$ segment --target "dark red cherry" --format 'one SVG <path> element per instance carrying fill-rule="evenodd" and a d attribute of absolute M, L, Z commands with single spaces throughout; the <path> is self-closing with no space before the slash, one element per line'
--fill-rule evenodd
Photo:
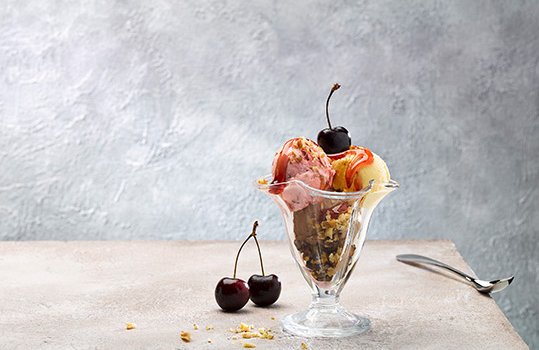
<path fill-rule="evenodd" d="M 258 250 L 262 275 L 253 275 L 249 278 L 248 283 L 250 290 L 250 298 L 257 306 L 268 306 L 274 304 L 279 298 L 281 291 L 281 283 L 275 274 L 265 275 L 263 261 L 260 246 L 256 234 L 256 228 L 257 224 L 256 222 L 251 235 L 254 239 Z"/>
<path fill-rule="evenodd" d="M 255 221 L 253 225 L 253 231 L 244 241 L 240 247 L 236 255 L 233 276 L 232 278 L 226 277 L 221 279 L 218 283 L 215 290 L 215 298 L 218 305 L 225 311 L 236 311 L 242 308 L 248 302 L 250 295 L 248 284 L 243 280 L 236 277 L 238 260 L 241 252 L 246 243 L 256 234 L 257 221 Z"/>
<path fill-rule="evenodd" d="M 255 274 L 250 277 L 248 281 L 250 292 L 250 298 L 252 302 L 259 306 L 268 306 L 274 304 L 278 299 L 280 295 L 281 291 L 281 283 L 278 277 L 274 274 L 264 276 Z"/>
<path fill-rule="evenodd" d="M 317 138 L 317 142 L 320 147 L 328 154 L 334 154 L 343 152 L 349 150 L 351 143 L 351 138 L 349 132 L 343 126 L 338 126 L 333 129 L 326 128 L 320 131 Z"/>
<path fill-rule="evenodd" d="M 248 301 L 250 296 L 249 285 L 242 279 L 225 277 L 220 280 L 217 285 L 215 291 L 215 298 L 219 306 L 224 310 L 229 312 L 236 311 L 244 307 Z"/>
<path fill-rule="evenodd" d="M 329 127 L 322 130 L 318 133 L 317 140 L 318 145 L 328 154 L 334 154 L 343 152 L 349 149 L 351 145 L 351 138 L 349 133 L 347 129 L 341 126 L 338 126 L 334 128 L 332 127 L 329 115 L 329 102 L 333 93 L 341 87 L 337 82 L 332 88 L 326 102 L 326 115 L 328 126 Z"/>

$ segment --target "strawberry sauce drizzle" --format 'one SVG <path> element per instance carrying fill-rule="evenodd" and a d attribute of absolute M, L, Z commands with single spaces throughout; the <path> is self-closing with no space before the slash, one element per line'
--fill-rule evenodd
<path fill-rule="evenodd" d="M 357 148 L 343 153 L 354 154 L 354 155 L 347 168 L 345 173 L 345 177 L 347 184 L 349 188 L 352 186 L 354 177 L 359 169 L 360 168 L 373 163 L 374 159 L 373 153 L 369 149 L 365 148 Z"/>
<path fill-rule="evenodd" d="M 297 139 L 291 139 L 286 142 L 283 146 L 275 162 L 275 166 L 274 177 L 271 184 L 278 184 L 286 181 L 286 174 L 289 162 L 289 158 L 287 153 L 292 146 L 292 143 Z M 284 189 L 285 185 L 280 185 L 270 186 L 269 192 L 273 194 L 280 194 Z"/>

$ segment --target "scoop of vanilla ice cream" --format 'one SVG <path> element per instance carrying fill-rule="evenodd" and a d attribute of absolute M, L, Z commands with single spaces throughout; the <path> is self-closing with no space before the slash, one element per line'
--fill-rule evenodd
<path fill-rule="evenodd" d="M 363 167 L 359 168 L 356 176 L 362 189 L 368 186 L 370 180 L 375 180 L 375 186 L 380 184 L 387 183 L 390 179 L 390 175 L 389 170 L 384 160 L 380 157 L 377 154 L 373 153 L 374 159 L 372 163 Z"/>
<path fill-rule="evenodd" d="M 333 161 L 332 166 L 335 171 L 335 175 L 333 181 L 333 188 L 340 191 L 349 192 L 358 191 L 368 186 L 371 180 L 375 180 L 375 186 L 388 182 L 390 179 L 389 169 L 383 159 L 376 154 L 364 148 L 360 148 L 357 150 L 349 150 L 345 156 Z M 357 161 L 357 152 L 365 150 L 365 157 L 360 156 L 361 161 Z M 355 165 L 356 169 L 350 169 Z"/>

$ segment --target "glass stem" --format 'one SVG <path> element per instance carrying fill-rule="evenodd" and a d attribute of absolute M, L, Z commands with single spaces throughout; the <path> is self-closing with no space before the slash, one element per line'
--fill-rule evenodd
<path fill-rule="evenodd" d="M 316 308 L 333 307 L 339 304 L 339 295 L 337 290 L 328 290 L 318 289 L 316 294 L 314 292 L 310 308 Z"/>

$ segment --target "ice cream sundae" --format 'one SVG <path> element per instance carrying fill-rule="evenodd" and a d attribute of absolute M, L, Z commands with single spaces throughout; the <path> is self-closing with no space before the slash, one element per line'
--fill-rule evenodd
<path fill-rule="evenodd" d="M 353 145 L 348 130 L 341 126 L 332 127 L 329 115 L 329 101 L 334 92 L 340 88 L 340 84 L 334 84 L 326 101 L 326 115 L 328 127 L 319 132 L 316 142 L 305 137 L 297 137 L 287 141 L 276 153 L 273 161 L 271 174 L 258 180 L 258 189 L 270 196 L 280 209 L 288 235 L 292 254 L 311 290 L 313 299 L 309 309 L 282 318 L 282 324 L 285 331 L 304 337 L 337 337 L 361 334 L 369 328 L 370 322 L 367 318 L 350 313 L 339 304 L 339 296 L 357 262 L 364 243 L 370 218 L 376 205 L 399 185 L 390 178 L 389 170 L 382 158 L 367 148 Z"/>
<path fill-rule="evenodd" d="M 369 206 L 373 208 L 384 195 L 378 193 L 390 180 L 390 174 L 386 163 L 376 154 L 367 148 L 351 145 L 350 135 L 344 127 L 331 127 L 328 108 L 331 95 L 341 86 L 335 83 L 326 102 L 326 115 L 329 127 L 320 132 L 316 142 L 304 137 L 299 137 L 288 140 L 277 152 L 273 161 L 271 178 L 260 179 L 259 183 L 267 185 L 269 193 L 279 197 L 286 205 L 293 216 L 294 244 L 308 273 L 316 282 L 325 282 L 344 277 L 349 271 L 355 261 L 356 243 L 346 246 L 347 242 L 355 242 L 350 233 L 359 234 L 362 221 L 353 219 L 354 211 L 367 210 Z M 366 193 L 360 197 L 352 196 L 348 199 L 328 197 L 328 192 L 341 193 L 354 193 L 362 191 Z M 351 224 L 356 226 L 354 231 L 349 229 Z"/>

